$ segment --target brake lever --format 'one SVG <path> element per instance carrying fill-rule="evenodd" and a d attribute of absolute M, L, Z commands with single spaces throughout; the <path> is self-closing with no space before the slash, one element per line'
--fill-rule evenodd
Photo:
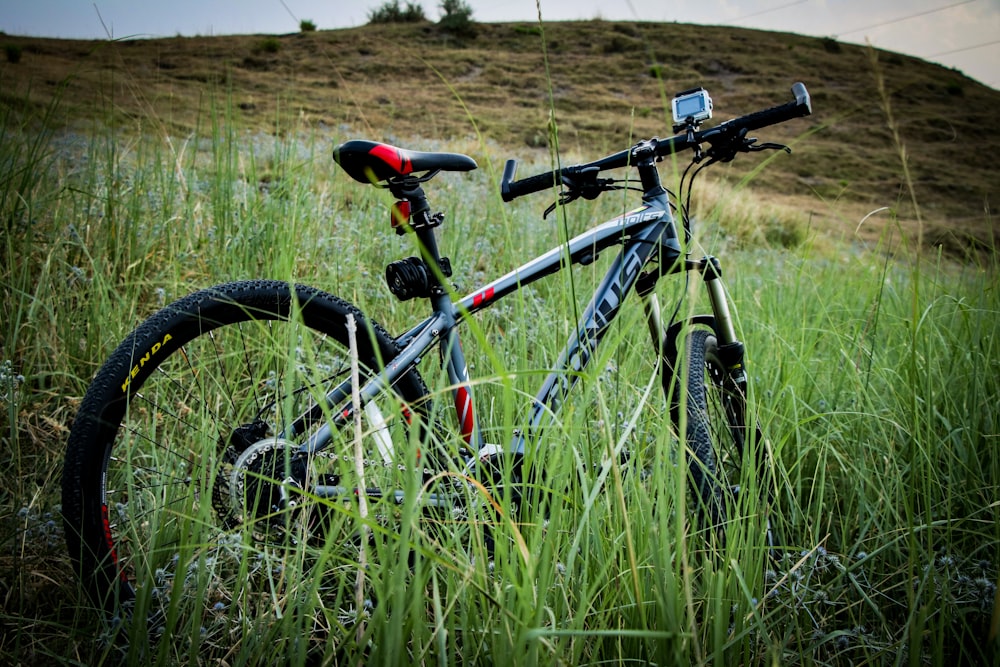
<path fill-rule="evenodd" d="M 543 219 L 553 212 L 559 205 L 566 205 L 581 197 L 592 201 L 605 192 L 616 188 L 614 179 L 599 179 L 595 177 L 599 170 L 595 168 L 574 177 L 563 175 L 563 183 L 568 189 L 560 192 L 558 202 L 550 205 L 543 214 Z"/>
<path fill-rule="evenodd" d="M 786 153 L 791 154 L 792 150 L 789 146 L 781 144 L 769 142 L 757 145 L 752 145 L 756 140 L 754 139 L 746 143 L 745 148 L 747 152 L 758 152 L 768 150 L 784 150 Z"/>
<path fill-rule="evenodd" d="M 547 218 L 558 206 L 565 206 L 578 198 L 582 195 L 578 191 L 573 190 L 569 191 L 561 191 L 559 197 L 558 202 L 554 203 L 547 207 L 543 214 L 543 219 Z"/>
<path fill-rule="evenodd" d="M 715 162 L 730 162 L 740 153 L 759 152 L 769 150 L 783 150 L 788 153 L 792 152 L 789 146 L 770 142 L 757 145 L 757 137 L 746 137 L 746 130 L 742 129 L 739 134 L 726 143 L 712 146 L 707 153 Z"/>

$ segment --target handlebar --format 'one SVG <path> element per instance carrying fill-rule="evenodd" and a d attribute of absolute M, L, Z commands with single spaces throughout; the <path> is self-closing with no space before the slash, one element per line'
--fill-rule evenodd
<path fill-rule="evenodd" d="M 665 139 L 654 139 L 587 164 L 575 165 L 529 177 L 521 180 L 514 180 L 517 166 L 516 160 L 508 160 L 505 165 L 501 182 L 501 196 L 505 202 L 563 184 L 564 180 L 586 171 L 613 169 L 635 164 L 635 154 L 639 146 L 652 146 L 652 156 L 658 159 L 681 151 L 695 148 L 704 143 L 721 144 L 743 136 L 748 132 L 784 122 L 796 118 L 810 115 L 812 111 L 810 96 L 804 84 L 798 81 L 792 87 L 793 101 L 727 121 L 717 126 L 701 131 L 692 131 Z"/>

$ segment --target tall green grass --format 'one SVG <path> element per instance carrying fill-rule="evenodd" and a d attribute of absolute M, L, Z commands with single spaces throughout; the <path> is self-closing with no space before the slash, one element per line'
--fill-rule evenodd
<path fill-rule="evenodd" d="M 238 545 L 236 590 L 219 605 L 207 603 L 206 578 L 218 564 L 195 542 L 180 549 L 166 620 L 154 630 L 133 622 L 114 640 L 115 624 L 93 610 L 73 580 L 60 538 L 58 481 L 67 428 L 92 374 L 121 338 L 152 311 L 194 289 L 237 278 L 269 277 L 313 284 L 354 302 L 395 332 L 422 315 L 423 305 L 392 300 L 380 276 L 385 264 L 414 252 L 389 226 L 386 195 L 335 173 L 329 149 L 349 136 L 290 126 L 273 135 L 243 134 L 223 101 L 192 136 L 172 137 L 96 127 L 87 132 L 51 132 L 8 110 L 0 134 L 4 261 L 0 273 L 2 439 L 2 661 L 156 664 L 202 663 L 613 664 L 924 664 L 995 661 L 998 649 L 987 641 L 1000 563 L 998 315 L 995 254 L 974 265 L 925 255 L 918 264 L 889 258 L 880 248 L 814 246 L 798 220 L 791 220 L 795 242 L 763 244 L 752 232 L 755 218 L 729 227 L 727 209 L 705 210 L 698 242 L 709 252 L 721 243 L 727 282 L 747 349 L 754 401 L 782 482 L 775 517 L 786 548 L 769 560 L 752 515 L 735 522 L 721 552 L 694 524 L 682 453 L 677 451 L 640 312 L 623 314 L 570 402 L 544 434 L 534 461 L 539 509 L 518 515 L 504 498 L 477 504 L 470 523 L 425 523 L 411 504 L 390 527 L 374 524 L 360 610 L 356 604 L 357 554 L 330 540 L 278 554 L 253 544 Z M 562 273 L 506 300 L 476 319 L 465 339 L 484 429 L 500 445 L 525 416 L 530 397 L 574 326 L 573 319 L 607 263 Z M 618 198 L 572 204 L 562 221 L 540 219 L 544 198 L 502 206 L 489 168 L 467 175 L 440 175 L 426 188 L 434 205 L 448 212 L 440 244 L 457 269 L 462 293 L 561 242 L 565 236 L 622 211 Z M 484 167 L 508 156 L 488 146 L 449 145 L 413 138 L 413 148 L 471 150 Z M 437 395 L 448 387 L 429 359 L 423 373 Z M 478 522 L 492 523 L 497 548 L 488 559 Z M 687 292 L 665 279 L 657 291 L 667 305 Z M 683 312 L 706 310 L 706 303 L 690 293 Z"/>

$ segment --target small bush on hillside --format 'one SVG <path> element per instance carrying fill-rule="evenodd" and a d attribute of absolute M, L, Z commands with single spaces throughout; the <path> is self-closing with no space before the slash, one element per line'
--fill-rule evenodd
<path fill-rule="evenodd" d="M 628 38 L 621 35 L 614 35 L 602 46 L 602 51 L 606 54 L 621 54 L 627 52 L 630 48 L 633 41 Z"/>
<path fill-rule="evenodd" d="M 473 9 L 463 0 L 444 0 L 440 6 L 442 13 L 439 23 L 442 29 L 457 36 L 464 37 L 474 37 L 476 32 L 472 17 Z"/>
<path fill-rule="evenodd" d="M 254 52 L 259 53 L 275 54 L 281 50 L 281 42 L 276 37 L 269 37 L 260 41 L 254 48 Z"/>
<path fill-rule="evenodd" d="M 7 61 L 12 64 L 16 64 L 20 62 L 22 54 L 22 50 L 20 46 L 16 45 L 5 45 L 5 52 Z"/>
<path fill-rule="evenodd" d="M 370 24 L 393 23 L 409 23 L 426 21 L 424 11 L 421 5 L 407 0 L 405 7 L 400 6 L 399 0 L 387 0 L 383 4 L 368 12 L 368 21 Z"/>
<path fill-rule="evenodd" d="M 540 26 L 533 24 L 517 24 L 513 26 L 514 32 L 520 35 L 530 35 L 534 36 L 541 35 L 542 32 Z"/>
<path fill-rule="evenodd" d="M 309 20 L 300 20 L 300 32 L 312 32 L 317 29 L 316 25 L 313 21 Z"/>

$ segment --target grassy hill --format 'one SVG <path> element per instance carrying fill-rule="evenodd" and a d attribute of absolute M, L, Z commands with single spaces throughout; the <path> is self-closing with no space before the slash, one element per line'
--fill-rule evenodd
<path fill-rule="evenodd" d="M 676 92 L 700 84 L 712 92 L 718 120 L 786 101 L 791 82 L 804 81 L 814 96 L 814 117 L 761 133 L 762 139 L 795 142 L 796 159 L 775 160 L 755 183 L 775 200 L 807 211 L 813 224 L 839 235 L 852 235 L 864 214 L 878 207 L 890 206 L 911 229 L 916 216 L 900 157 L 904 153 L 927 242 L 952 250 L 997 246 L 991 217 L 1000 193 L 1000 139 L 992 129 L 1000 125 L 1000 93 L 954 71 L 910 57 L 817 38 L 732 28 L 669 24 L 589 22 L 478 25 L 475 37 L 457 40 L 430 24 L 383 25 L 277 36 L 230 36 L 108 41 L 74 41 L 2 36 L 9 58 L 0 65 L 0 102 L 38 116 L 56 99 L 59 103 L 49 122 L 74 126 L 90 120 L 114 120 L 125 130 L 186 135 L 214 108 L 227 110 L 238 125 L 271 132 L 299 127 L 332 128 L 339 134 L 402 142 L 464 138 L 480 134 L 502 146 L 503 153 L 522 157 L 549 144 L 549 110 L 554 110 L 562 150 L 586 160 L 628 145 L 635 138 L 669 135 L 668 99 Z M 736 178 L 753 168 L 759 161 L 745 160 L 718 174 Z M 861 230 L 878 235 L 877 223 Z"/>

